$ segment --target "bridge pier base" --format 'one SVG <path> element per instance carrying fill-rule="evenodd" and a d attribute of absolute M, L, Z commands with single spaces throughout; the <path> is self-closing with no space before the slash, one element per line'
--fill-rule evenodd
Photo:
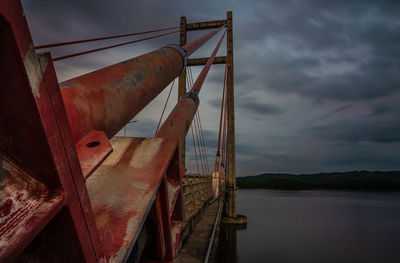
<path fill-rule="evenodd" d="M 238 214 L 236 217 L 225 217 L 222 219 L 222 223 L 224 224 L 237 225 L 242 225 L 247 224 L 247 216 Z"/>

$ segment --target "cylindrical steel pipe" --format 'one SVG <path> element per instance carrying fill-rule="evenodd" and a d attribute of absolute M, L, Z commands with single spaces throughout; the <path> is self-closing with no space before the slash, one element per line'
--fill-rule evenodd
<path fill-rule="evenodd" d="M 224 37 L 226 33 L 224 33 L 219 41 L 217 45 L 204 68 L 202 70 L 198 78 L 190 91 L 184 94 L 174 108 L 156 135 L 156 137 L 167 138 L 181 139 L 185 137 L 190 126 L 192 122 L 198 107 L 199 103 L 198 93 L 199 93 L 212 63 Z"/>
<path fill-rule="evenodd" d="M 197 109 L 198 105 L 193 98 L 189 97 L 185 97 L 185 94 L 176 105 L 162 126 L 157 133 L 155 137 L 162 138 L 179 139 L 185 137 L 193 119 Z"/>
<path fill-rule="evenodd" d="M 124 125 L 138 113 L 152 100 L 175 78 L 179 75 L 182 70 L 184 65 L 184 61 L 181 55 L 173 48 L 165 47 L 160 49 L 129 60 L 83 75 L 64 82 L 60 83 L 61 91 L 70 125 L 73 137 L 75 143 L 87 134 L 93 129 L 104 131 L 109 139 L 116 134 Z"/>
<path fill-rule="evenodd" d="M 176 45 L 171 45 L 135 58 L 68 80 L 60 83 L 61 91 L 75 144 L 92 130 L 97 130 L 104 131 L 109 139 L 113 136 L 131 119 L 138 113 L 149 103 L 174 79 L 180 74 L 185 66 L 187 57 L 219 31 L 221 27 L 189 43 L 189 51 Z"/>

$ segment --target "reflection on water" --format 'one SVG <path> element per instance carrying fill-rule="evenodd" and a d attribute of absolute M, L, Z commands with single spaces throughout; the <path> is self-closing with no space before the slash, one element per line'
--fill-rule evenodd
<path fill-rule="evenodd" d="M 244 230 L 246 230 L 246 225 L 241 225 L 237 226 L 231 225 L 223 225 L 220 229 L 219 244 L 219 248 L 218 252 L 216 256 L 216 262 L 225 262 L 236 263 L 238 262 L 237 243 L 237 231 Z M 229 253 L 225 252 L 229 251 Z"/>
<path fill-rule="evenodd" d="M 400 193 L 377 193 L 333 191 L 284 191 L 262 190 L 239 190 L 237 196 L 238 212 L 247 215 L 248 219 L 247 228 L 242 229 L 232 226 L 221 226 L 219 248 L 216 262 L 242 263 L 247 262 L 311 263 L 315 262 L 376 263 L 380 262 L 391 263 L 400 262 Z"/>

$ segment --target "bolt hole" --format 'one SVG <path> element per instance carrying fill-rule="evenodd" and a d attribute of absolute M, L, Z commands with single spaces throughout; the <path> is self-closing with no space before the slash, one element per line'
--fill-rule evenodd
<path fill-rule="evenodd" d="M 100 143 L 99 141 L 91 141 L 93 142 L 89 142 L 86 146 L 90 148 L 96 147 L 101 144 Z"/>

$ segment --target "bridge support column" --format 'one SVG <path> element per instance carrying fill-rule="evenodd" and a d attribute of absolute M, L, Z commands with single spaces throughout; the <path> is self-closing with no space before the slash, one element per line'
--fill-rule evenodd
<path fill-rule="evenodd" d="M 225 216 L 223 219 L 223 223 L 228 224 L 243 224 L 247 223 L 247 217 L 236 214 L 236 170 L 235 147 L 235 127 L 234 104 L 234 80 L 233 57 L 233 35 L 232 12 L 228 10 L 227 15 L 227 55 L 226 59 L 227 67 L 227 184 L 226 193 Z"/>

